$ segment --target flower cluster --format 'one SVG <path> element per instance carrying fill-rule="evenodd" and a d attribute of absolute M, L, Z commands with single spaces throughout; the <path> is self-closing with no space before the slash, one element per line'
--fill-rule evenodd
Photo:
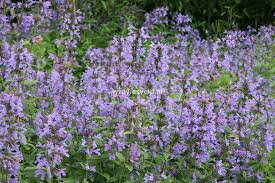
<path fill-rule="evenodd" d="M 0 114 L 1 118 L 0 129 L 1 134 L 0 137 L 0 167 L 5 169 L 3 170 L 8 174 L 7 181 L 10 182 L 18 182 L 17 175 L 19 171 L 20 167 L 20 163 L 23 159 L 23 156 L 20 150 L 20 145 L 26 143 L 24 134 L 26 130 L 23 121 L 25 119 L 25 115 L 23 113 L 23 106 L 22 99 L 18 96 L 11 94 L 6 93 L 1 91 L 0 109 L 1 108 Z"/>
<path fill-rule="evenodd" d="M 255 161 L 267 165 L 267 157 L 274 147 L 274 134 L 275 100 L 272 94 L 273 84 L 270 77 L 263 74 L 259 66 L 262 62 L 268 63 L 275 43 L 274 38 L 275 30 L 274 26 L 263 26 L 259 30 L 239 31 L 228 31 L 222 39 L 207 40 L 200 37 L 197 31 L 192 29 L 189 17 L 177 13 L 170 15 L 167 8 L 160 8 L 146 15 L 146 21 L 140 29 L 130 28 L 127 37 L 114 37 L 107 48 L 90 48 L 80 61 L 76 46 L 81 43 L 81 23 L 84 17 L 79 10 L 69 14 L 59 9 L 58 13 L 51 9 L 50 1 L 41 2 L 31 1 L 24 4 L 25 8 L 40 6 L 41 16 L 40 31 L 49 25 L 55 18 L 61 21 L 59 39 L 53 41 L 56 48 L 60 50 L 64 49 L 62 53 L 48 53 L 48 61 L 53 65 L 48 69 L 43 68 L 43 59 L 35 57 L 27 48 L 24 38 L 16 44 L 10 43 L 8 34 L 13 28 L 12 23 L 6 23 L 12 18 L 2 14 L 0 18 L 1 37 L 5 38 L 0 51 L 0 74 L 2 85 L 0 97 L 0 170 L 9 176 L 7 182 L 19 182 L 17 177 L 23 157 L 19 147 L 24 145 L 27 128 L 35 131 L 35 138 L 33 142 L 38 151 L 33 163 L 36 167 L 35 176 L 43 180 L 61 180 L 72 172 L 67 172 L 68 165 L 64 161 L 75 158 L 74 166 L 81 165 L 88 178 L 104 175 L 102 179 L 110 179 L 101 169 L 109 170 L 112 163 L 117 162 L 129 171 L 132 181 L 142 180 L 146 182 L 161 182 L 167 179 L 199 182 L 210 181 L 208 182 L 240 181 L 245 176 L 248 180 L 260 182 L 265 178 L 264 173 L 252 166 Z M 38 20 L 31 14 L 20 14 L 20 20 L 14 27 L 19 26 L 22 34 L 29 32 Z M 24 102 L 30 98 L 37 99 L 37 110 L 34 119 L 28 118 L 24 111 L 27 107 Z M 79 76 L 74 75 L 74 69 L 80 62 L 85 64 L 85 71 Z M 160 25 L 169 25 L 171 35 L 161 32 L 155 32 L 155 28 Z M 164 91 L 151 93 L 150 95 L 122 92 L 115 93 L 110 91 Z M 10 11 L 24 5 L 7 2 Z M 44 39 L 40 36 L 27 45 L 39 44 Z M 61 1 L 56 1 L 63 8 L 72 8 Z M 95 157 L 103 160 L 96 164 Z M 80 160 L 76 156 L 80 156 L 84 158 Z"/>

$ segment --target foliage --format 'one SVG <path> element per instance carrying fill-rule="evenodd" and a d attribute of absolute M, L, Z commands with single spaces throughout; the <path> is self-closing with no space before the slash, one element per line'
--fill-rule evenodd
<path fill-rule="evenodd" d="M 205 37 L 206 36 L 221 37 L 226 30 L 233 29 L 241 29 L 243 30 L 250 26 L 257 28 L 262 25 L 274 23 L 275 2 L 271 0 L 160 0 L 156 1 L 150 0 L 93 0 L 91 7 L 93 7 L 93 17 L 88 20 L 93 21 L 95 30 L 94 35 L 93 42 L 96 46 L 105 47 L 109 40 L 111 40 L 112 36 L 125 33 L 127 26 L 130 22 L 135 24 L 133 25 L 139 28 L 144 19 L 142 13 L 150 11 L 158 7 L 167 6 L 170 11 L 177 12 L 188 15 L 192 18 L 192 26 L 200 31 L 201 35 Z M 79 1 L 79 5 L 83 2 Z"/>
<path fill-rule="evenodd" d="M 152 9 L 153 7 L 164 6 L 168 6 L 172 11 L 176 11 L 180 12 L 184 14 L 188 14 L 192 19 L 193 23 L 193 27 L 198 28 L 203 35 L 207 29 L 211 34 L 217 35 L 221 35 L 226 30 L 234 28 L 246 29 L 248 25 L 256 28 L 262 25 L 270 24 L 274 19 L 273 14 L 275 11 L 275 2 L 271 0 L 207 0 L 165 0 L 155 1 L 147 0 L 144 7 L 147 11 Z"/>

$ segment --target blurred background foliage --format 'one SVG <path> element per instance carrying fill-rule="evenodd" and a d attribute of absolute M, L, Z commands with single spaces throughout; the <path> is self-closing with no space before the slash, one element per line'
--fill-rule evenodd
<path fill-rule="evenodd" d="M 171 12 L 180 12 L 189 15 L 192 19 L 192 23 L 193 27 L 199 30 L 202 36 L 206 36 L 206 30 L 211 37 L 221 37 L 224 31 L 232 29 L 238 29 L 245 30 L 249 25 L 256 28 L 260 26 L 273 23 L 275 10 L 275 0 L 103 0 L 83 1 L 79 0 L 78 3 L 79 8 L 84 2 L 90 4 L 90 8 L 85 11 L 92 12 L 91 17 L 87 20 L 93 21 L 94 29 L 92 31 L 94 33 L 93 41 L 96 46 L 105 47 L 108 41 L 116 34 L 123 34 L 127 31 L 127 27 L 130 22 L 135 26 L 140 26 L 144 20 L 144 13 L 149 12 L 158 7 L 163 6 L 167 6 Z"/>
<path fill-rule="evenodd" d="M 188 14 L 192 18 L 193 26 L 197 28 L 202 32 L 207 29 L 212 34 L 216 34 L 220 35 L 226 30 L 230 29 L 235 28 L 245 29 L 249 25 L 253 27 L 257 27 L 261 25 L 270 24 L 273 18 L 273 14 L 275 11 L 275 0 L 169 0 L 151 1 L 147 0 L 145 7 L 148 7 L 150 12 L 150 7 L 164 6 L 168 6 L 171 11 L 178 11 L 184 14 Z"/>

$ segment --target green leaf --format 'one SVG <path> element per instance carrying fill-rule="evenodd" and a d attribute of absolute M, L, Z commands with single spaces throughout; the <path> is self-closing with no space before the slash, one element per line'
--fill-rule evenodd
<path fill-rule="evenodd" d="M 64 178 L 62 179 L 63 183 L 74 183 L 78 181 L 76 179 L 68 178 Z"/>
<path fill-rule="evenodd" d="M 83 183 L 89 183 L 87 179 L 85 178 L 83 181 Z"/>
<path fill-rule="evenodd" d="M 230 80 L 231 79 L 229 74 L 226 74 L 222 75 L 219 81 L 219 84 L 222 86 L 227 86 L 229 84 Z"/>
<path fill-rule="evenodd" d="M 131 173 L 133 169 L 133 168 L 134 167 L 128 164 L 125 164 L 125 166 Z"/>
<path fill-rule="evenodd" d="M 102 146 L 103 145 L 102 140 L 96 138 L 95 141 L 98 146 Z"/>
<path fill-rule="evenodd" d="M 171 92 L 170 97 L 174 99 L 179 98 L 177 99 L 181 98 L 181 94 L 179 93 L 172 93 Z"/>
<path fill-rule="evenodd" d="M 167 161 L 169 159 L 170 155 L 169 153 L 165 153 L 164 156 L 165 160 Z"/>
<path fill-rule="evenodd" d="M 240 4 L 241 2 L 241 0 L 235 0 L 236 4 Z"/>
<path fill-rule="evenodd" d="M 122 153 L 118 152 L 116 152 L 116 157 L 117 157 L 119 161 L 124 162 L 125 160 L 125 158 Z"/>
<path fill-rule="evenodd" d="M 249 17 L 249 15 L 246 8 L 244 8 L 243 11 L 246 16 Z"/>
<path fill-rule="evenodd" d="M 32 171 L 37 170 L 37 167 L 25 167 L 24 170 L 27 171 Z"/>
<path fill-rule="evenodd" d="M 22 84 L 27 86 L 31 86 L 36 84 L 39 82 L 36 80 L 26 80 L 22 81 Z"/>
<path fill-rule="evenodd" d="M 102 4 L 105 10 L 107 10 L 107 6 L 105 1 L 101 1 Z"/>
<path fill-rule="evenodd" d="M 30 43 L 30 41 L 28 40 L 24 40 L 22 44 L 22 46 L 29 45 Z"/>
<path fill-rule="evenodd" d="M 106 117 L 104 116 L 93 116 L 93 119 L 96 120 L 106 120 Z"/>
<path fill-rule="evenodd" d="M 107 173 L 102 173 L 101 175 L 107 179 L 109 182 L 110 178 L 110 175 Z"/>
<path fill-rule="evenodd" d="M 158 155 L 155 160 L 156 160 L 157 163 L 161 163 L 165 162 L 165 159 L 163 155 Z"/>
<path fill-rule="evenodd" d="M 133 131 L 127 131 L 123 133 L 126 135 L 133 134 L 134 134 Z"/>

